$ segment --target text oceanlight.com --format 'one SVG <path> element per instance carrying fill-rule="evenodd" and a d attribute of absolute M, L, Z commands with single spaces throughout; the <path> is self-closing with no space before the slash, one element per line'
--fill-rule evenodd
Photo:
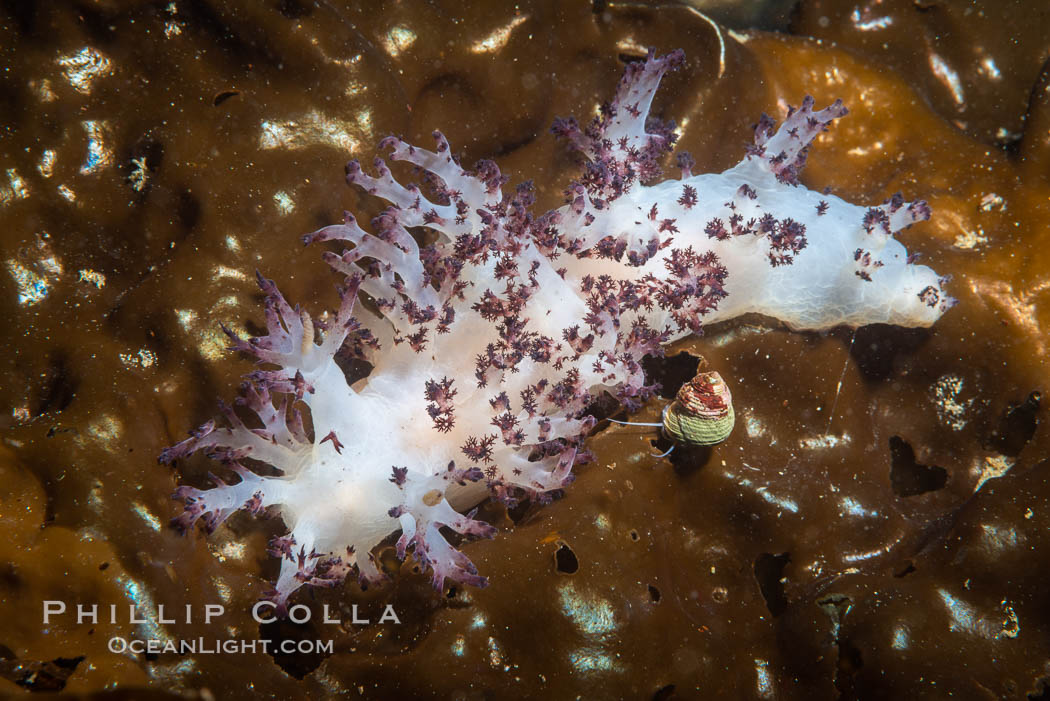
<path fill-rule="evenodd" d="M 128 639 L 117 636 L 109 639 L 108 649 L 115 654 L 131 653 L 136 655 L 173 653 L 180 654 L 254 654 L 258 653 L 307 654 L 321 653 L 330 654 L 334 652 L 334 640 L 289 640 L 273 641 L 265 639 L 255 640 L 227 639 L 223 640 L 199 638 L 195 639 L 166 640 L 154 639 Z"/>

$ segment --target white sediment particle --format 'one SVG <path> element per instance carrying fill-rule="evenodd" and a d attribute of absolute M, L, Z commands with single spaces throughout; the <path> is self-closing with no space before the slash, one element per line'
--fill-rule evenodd
<path fill-rule="evenodd" d="M 418 37 L 411 29 L 403 26 L 395 26 L 388 31 L 382 42 L 383 47 L 391 57 L 397 57 L 413 45 Z"/>
<path fill-rule="evenodd" d="M 9 186 L 4 186 L 0 185 L 0 205 L 5 205 L 17 200 L 24 199 L 29 196 L 29 191 L 25 182 L 15 168 L 11 168 L 6 170 Z"/>
<path fill-rule="evenodd" d="M 157 358 L 155 353 L 145 348 L 142 348 L 135 352 L 118 354 L 121 361 L 127 368 L 145 369 L 153 366 L 156 362 Z"/>
<path fill-rule="evenodd" d="M 1003 455 L 996 455 L 992 456 L 986 456 L 984 460 L 976 465 L 973 470 L 978 475 L 976 484 L 974 488 L 975 494 L 988 480 L 998 478 L 1003 476 L 1014 466 L 1015 462 L 1013 459 Z"/>
<path fill-rule="evenodd" d="M 110 415 L 106 415 L 91 423 L 88 427 L 88 434 L 103 442 L 110 442 L 115 441 L 120 438 L 123 432 L 123 424 L 114 416 Z"/>
<path fill-rule="evenodd" d="M 995 192 L 985 194 L 982 198 L 978 208 L 980 212 L 1005 211 L 1006 205 L 1004 198 L 1000 196 Z"/>
<path fill-rule="evenodd" d="M 910 644 L 910 632 L 907 626 L 902 623 L 898 623 L 894 628 L 891 647 L 896 650 L 906 650 Z"/>
<path fill-rule="evenodd" d="M 767 430 L 763 421 L 754 415 L 748 410 L 742 410 L 741 415 L 744 420 L 745 430 L 750 438 L 755 438 L 763 436 L 767 434 Z"/>
<path fill-rule="evenodd" d="M 981 523 L 982 539 L 989 551 L 995 553 L 1015 548 L 1024 537 L 1019 535 L 1016 529 L 1009 527 L 1003 527 L 990 523 Z"/>
<path fill-rule="evenodd" d="M 236 540 L 231 537 L 225 542 L 218 543 L 211 547 L 217 558 L 223 561 L 230 559 L 239 561 L 244 559 L 247 553 L 247 549 L 244 543 Z"/>
<path fill-rule="evenodd" d="M 823 435 L 799 439 L 799 448 L 811 450 L 832 448 L 841 445 L 848 445 L 851 441 L 851 437 L 849 433 L 845 433 L 840 436 L 832 434 L 823 434 Z"/>
<path fill-rule="evenodd" d="M 929 55 L 929 65 L 934 74 L 949 91 L 953 99 L 957 106 L 962 107 L 965 103 L 965 98 L 961 80 L 958 74 L 942 57 L 932 51 Z"/>
<path fill-rule="evenodd" d="M 502 654 L 498 643 L 495 638 L 490 636 L 487 641 L 489 664 L 493 667 L 499 667 L 502 663 Z"/>
<path fill-rule="evenodd" d="M 465 654 L 466 640 L 463 635 L 457 635 L 452 644 L 452 654 L 457 657 L 461 657 Z"/>
<path fill-rule="evenodd" d="M 108 142 L 109 125 L 106 121 L 98 120 L 86 120 L 81 123 L 88 136 L 87 154 L 85 160 L 80 169 L 81 174 L 92 174 L 111 164 L 113 160 L 112 149 Z"/>
<path fill-rule="evenodd" d="M 91 47 L 85 47 L 76 53 L 58 58 L 57 63 L 62 67 L 65 77 L 76 90 L 83 94 L 88 94 L 97 80 L 111 71 L 111 62 L 104 54 Z"/>
<path fill-rule="evenodd" d="M 509 22 L 495 30 L 486 36 L 472 44 L 470 49 L 472 53 L 492 53 L 504 47 L 509 41 L 514 29 L 528 21 L 529 15 L 519 15 L 512 18 Z"/>
<path fill-rule="evenodd" d="M 176 22 L 170 20 L 165 23 L 164 30 L 165 36 L 169 38 L 180 35 L 182 32 L 181 26 Z"/>
<path fill-rule="evenodd" d="M 1015 611 L 1005 598 L 998 603 L 998 612 L 983 615 L 976 606 L 955 596 L 942 587 L 936 591 L 946 608 L 950 617 L 949 628 L 952 632 L 960 632 L 990 640 L 1006 638 L 1016 638 L 1019 634 L 1020 628 L 1019 619 Z"/>
<path fill-rule="evenodd" d="M 198 344 L 198 349 L 201 355 L 210 360 L 217 360 L 226 356 L 227 350 L 228 339 L 221 331 L 210 329 L 201 334 Z M 245 335 L 241 329 L 241 336 Z"/>
<path fill-rule="evenodd" d="M 943 375 L 933 384 L 931 391 L 936 412 L 941 423 L 957 431 L 961 430 L 967 425 L 966 414 L 973 403 L 973 399 L 962 399 L 961 395 L 964 385 L 963 379 L 957 375 Z"/>
<path fill-rule="evenodd" d="M 855 28 L 860 31 L 875 31 L 888 28 L 893 25 L 894 20 L 892 16 L 882 16 L 872 17 L 870 12 L 867 7 L 862 15 L 860 8 L 854 8 L 851 16 L 851 20 Z"/>
<path fill-rule="evenodd" d="M 876 518 L 880 515 L 878 511 L 864 508 L 862 504 L 852 497 L 848 496 L 840 497 L 840 505 L 843 511 L 853 516 L 869 518 Z"/>
<path fill-rule="evenodd" d="M 295 203 L 290 194 L 282 190 L 277 192 L 273 195 L 273 199 L 278 212 L 284 215 L 290 214 L 295 208 Z"/>
<path fill-rule="evenodd" d="M 36 95 L 41 102 L 47 103 L 55 101 L 57 97 L 53 90 L 50 79 L 43 79 L 38 81 L 34 80 L 29 80 L 29 87 Z"/>
<path fill-rule="evenodd" d="M 759 698 L 767 699 L 771 699 L 775 697 L 772 676 L 768 661 L 756 658 L 755 660 L 756 682 L 756 692 Z"/>
<path fill-rule="evenodd" d="M 177 320 L 181 327 L 186 331 L 190 331 L 192 324 L 197 320 L 197 313 L 192 310 L 175 310 Z"/>
<path fill-rule="evenodd" d="M 263 120 L 260 126 L 259 146 L 264 149 L 273 149 L 280 148 L 296 150 L 318 145 L 332 146 L 344 151 L 355 151 L 361 141 L 353 135 L 354 130 L 361 130 L 347 121 L 328 117 L 316 111 L 312 110 L 295 119 L 283 120 Z"/>
<path fill-rule="evenodd" d="M 987 243 L 988 239 L 985 235 L 982 227 L 976 227 L 976 229 L 970 230 L 966 230 L 956 236 L 953 245 L 957 248 L 965 250 L 971 250 L 982 244 Z"/>
<path fill-rule="evenodd" d="M 47 149 L 42 153 L 40 161 L 37 166 L 38 172 L 45 178 L 50 178 L 53 173 L 54 164 L 57 156 L 56 151 L 52 149 Z"/>
<path fill-rule="evenodd" d="M 235 280 L 247 280 L 248 278 L 242 270 L 223 265 L 216 265 L 213 270 L 212 275 L 212 280 L 215 281 L 230 279 Z"/>
<path fill-rule="evenodd" d="M 160 520 L 142 503 L 137 501 L 132 503 L 132 511 L 145 521 L 148 526 L 155 532 L 160 532 L 162 526 Z"/>
<path fill-rule="evenodd" d="M 91 269 L 82 269 L 78 271 L 78 282 L 85 282 L 94 286 L 99 289 L 103 288 L 106 284 L 106 279 L 105 275 Z"/>
<path fill-rule="evenodd" d="M 143 191 L 149 180 L 149 173 L 145 156 L 131 160 L 133 168 L 128 178 L 129 183 L 134 191 L 139 192 Z"/>
<path fill-rule="evenodd" d="M 14 260 L 8 260 L 5 266 L 16 284 L 19 305 L 31 306 L 43 300 L 49 292 L 49 283 L 40 275 Z"/>
<path fill-rule="evenodd" d="M 979 65 L 978 72 L 990 80 L 997 81 L 1001 80 L 1002 76 L 1001 72 L 994 59 L 990 56 L 986 56 L 980 61 Z"/>

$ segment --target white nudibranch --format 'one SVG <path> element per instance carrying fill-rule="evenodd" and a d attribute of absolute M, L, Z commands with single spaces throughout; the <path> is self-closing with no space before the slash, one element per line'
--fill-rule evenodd
<path fill-rule="evenodd" d="M 355 160 L 347 168 L 348 182 L 391 204 L 365 231 L 353 217 L 304 237 L 327 248 L 322 257 L 346 279 L 340 308 L 320 323 L 287 303 L 273 282 L 258 276 L 266 301 L 267 336 L 245 340 L 228 331 L 234 349 L 252 354 L 263 366 L 247 376 L 240 404 L 259 418 L 247 423 L 227 408 L 225 427 L 209 421 L 159 456 L 167 464 L 200 450 L 220 460 L 236 480 L 209 488 L 182 485 L 174 494 L 185 506 L 174 522 L 185 531 L 199 520 L 212 530 L 238 509 L 279 513 L 289 530 L 269 545 L 282 567 L 269 598 L 282 608 L 301 586 L 338 586 L 353 572 L 363 585 L 386 578 L 371 551 L 398 530 L 397 555 L 414 557 L 439 589 L 449 580 L 480 586 L 486 583 L 469 559 L 446 539 L 445 527 L 465 536 L 492 537 L 496 530 L 469 510 L 488 496 L 509 505 L 521 499 L 551 500 L 573 481 L 573 467 L 591 459 L 585 441 L 595 422 L 588 409 L 597 397 L 609 394 L 632 412 L 655 395 L 640 364 L 672 341 L 700 331 L 703 325 L 756 311 L 798 330 L 880 323 L 929 327 L 953 304 L 936 272 L 913 263 L 893 234 L 931 216 L 927 205 L 894 196 L 879 206 L 863 207 L 805 189 L 797 179 L 811 141 L 846 110 L 839 102 L 816 112 L 809 97 L 775 130 L 769 117 L 759 121 L 753 145 L 740 164 L 720 174 L 692 174 L 693 159 L 680 155 L 681 178 L 659 182 L 662 161 L 675 144 L 674 126 L 649 117 L 650 105 L 664 72 L 683 64 L 681 51 L 658 58 L 650 52 L 648 60 L 628 63 L 613 100 L 583 129 L 573 119 L 557 120 L 552 130 L 579 153 L 584 166 L 561 208 L 534 215 L 531 183 L 504 193 L 506 179 L 491 160 L 464 170 L 439 132 L 433 152 L 391 137 L 380 143 L 390 156 L 428 172 L 424 187 L 398 182 L 382 159 L 375 159 L 373 178 Z M 705 373 L 683 387 L 661 424 L 676 441 L 701 445 L 725 439 L 734 423 L 730 393 L 717 373 Z M 335 357 L 365 359 L 369 374 L 351 383 Z"/>

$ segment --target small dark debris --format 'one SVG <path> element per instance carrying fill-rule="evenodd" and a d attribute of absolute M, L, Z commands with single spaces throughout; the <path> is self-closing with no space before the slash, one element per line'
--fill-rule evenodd
<path fill-rule="evenodd" d="M 230 98 L 240 94 L 239 91 L 230 90 L 221 92 L 215 95 L 213 99 L 213 106 L 218 106 Z"/>
<path fill-rule="evenodd" d="M 618 53 L 618 59 L 625 65 L 633 63 L 644 63 L 647 58 L 643 55 L 638 55 L 623 53 Z M 606 3 L 595 2 L 595 8 L 599 5 L 603 5 Z"/>
<path fill-rule="evenodd" d="M 916 571 L 914 564 L 910 560 L 905 562 L 894 570 L 893 576 L 897 578 L 902 578 Z"/>
<path fill-rule="evenodd" d="M 313 9 L 311 5 L 297 0 L 280 0 L 278 7 L 279 12 L 287 19 L 298 19 L 310 15 Z"/>
<path fill-rule="evenodd" d="M 64 352 L 57 352 L 50 355 L 47 368 L 41 373 L 42 381 L 39 386 L 32 412 L 32 416 L 38 416 L 48 413 L 58 413 L 67 408 L 74 399 L 80 383 L 72 368 L 67 356 Z"/>
<path fill-rule="evenodd" d="M 675 694 L 676 686 L 673 684 L 668 684 L 658 690 L 653 696 L 653 701 L 670 701 L 675 698 Z"/>
<path fill-rule="evenodd" d="M 180 227 L 186 232 L 194 230 L 200 222 L 202 211 L 202 206 L 199 199 L 189 190 L 187 189 L 179 193 L 175 210 L 175 217 Z"/>
<path fill-rule="evenodd" d="M 1036 681 L 1035 690 L 1028 693 L 1027 696 L 1028 701 L 1050 701 L 1050 678 L 1042 678 Z"/>

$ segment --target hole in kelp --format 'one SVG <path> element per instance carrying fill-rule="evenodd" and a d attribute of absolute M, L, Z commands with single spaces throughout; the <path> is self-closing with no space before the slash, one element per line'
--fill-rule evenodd
<path fill-rule="evenodd" d="M 827 614 L 832 625 L 834 643 L 838 649 L 838 656 L 834 684 L 840 693 L 840 698 L 853 699 L 857 698 L 855 687 L 855 677 L 863 663 L 861 654 L 858 648 L 843 635 L 844 622 L 853 605 L 849 597 L 834 593 L 816 602 L 817 606 Z"/>
<path fill-rule="evenodd" d="M 682 351 L 672 356 L 660 358 L 650 356 L 641 361 L 648 383 L 660 383 L 659 396 L 668 399 L 673 399 L 681 386 L 695 377 L 701 359 L 698 356 Z"/>
<path fill-rule="evenodd" d="M 790 560 L 790 555 L 786 553 L 775 555 L 768 553 L 764 553 L 755 560 L 754 572 L 769 611 L 775 618 L 786 610 L 788 603 L 784 588 L 783 577 L 783 572 Z"/>
<path fill-rule="evenodd" d="M 859 648 L 849 640 L 843 639 L 839 641 L 839 654 L 834 684 L 836 688 L 840 693 L 840 698 L 857 698 L 856 687 L 856 675 L 863 666 L 863 657 Z"/>
<path fill-rule="evenodd" d="M 579 569 L 579 564 L 578 559 L 572 549 L 565 542 L 560 542 L 558 550 L 555 553 L 555 565 L 558 572 L 564 574 L 575 574 Z"/>
<path fill-rule="evenodd" d="M 910 444 L 898 436 L 892 436 L 889 442 L 891 454 L 891 467 L 890 476 L 893 492 L 900 497 L 909 497 L 944 488 L 948 478 L 947 470 L 938 466 L 918 464 L 916 460 L 914 451 Z"/>
<path fill-rule="evenodd" d="M 1011 457 L 1017 456 L 1034 435 L 1039 421 L 1038 414 L 1041 402 L 1041 394 L 1037 391 L 1032 391 L 1022 403 L 1011 403 L 1003 413 L 996 428 L 984 443 L 985 449 L 992 450 Z"/>
<path fill-rule="evenodd" d="M 661 597 L 661 593 L 658 588 L 653 585 L 648 585 L 648 589 L 650 600 L 654 603 L 660 602 Z"/>
<path fill-rule="evenodd" d="M 327 656 L 320 650 L 321 646 L 312 644 L 319 638 L 318 631 L 309 623 L 296 623 L 286 618 L 260 624 L 259 631 L 259 639 L 268 640 L 267 650 L 276 664 L 292 677 L 300 680 L 318 668 Z M 283 652 L 284 648 L 296 651 L 291 653 Z M 313 650 L 305 653 L 298 650 Z"/>
<path fill-rule="evenodd" d="M 884 324 L 872 324 L 858 328 L 852 344 L 851 353 L 862 375 L 869 381 L 887 380 L 893 374 L 899 358 L 916 354 L 919 348 L 927 342 L 931 335 L 930 329 L 914 329 L 891 326 Z"/>
<path fill-rule="evenodd" d="M 3 647 L 3 653 L 0 657 L 3 662 L 0 666 L 0 675 L 31 692 L 58 692 L 64 689 L 68 679 L 86 657 L 64 658 L 60 657 L 50 661 L 41 661 L 17 660 L 8 648 Z"/>
<path fill-rule="evenodd" d="M 334 360 L 343 372 L 348 384 L 352 385 L 362 379 L 369 376 L 373 368 L 372 364 L 363 359 L 351 356 L 342 350 L 336 354 Z"/>

